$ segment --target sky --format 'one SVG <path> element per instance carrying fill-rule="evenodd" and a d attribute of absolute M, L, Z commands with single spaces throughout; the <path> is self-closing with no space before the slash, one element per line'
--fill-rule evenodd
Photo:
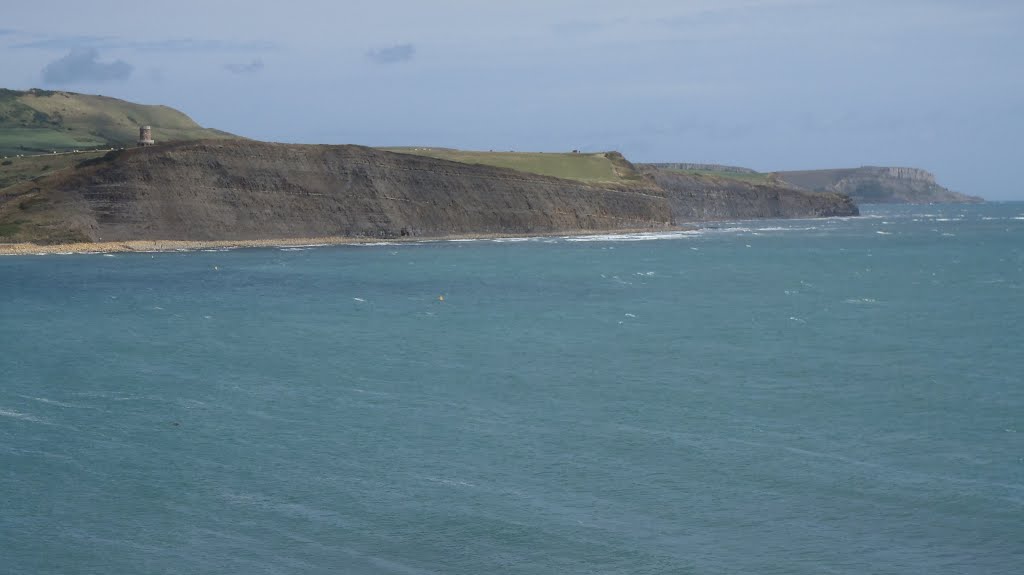
<path fill-rule="evenodd" d="M 35 87 L 98 94 L 178 108 L 203 125 L 268 141 L 338 144 L 439 146 L 483 150 L 594 151 L 617 150 L 636 162 L 702 162 L 738 165 L 762 171 L 879 165 L 913 166 L 929 170 L 948 188 L 994 200 L 1024 200 L 1024 184 L 1018 174 L 1024 163 L 1024 2 L 1013 0 L 528 0 L 493 2 L 481 0 L 197 1 L 50 0 L 44 3 L 12 2 L 0 11 L 0 88 L 25 89 Z"/>

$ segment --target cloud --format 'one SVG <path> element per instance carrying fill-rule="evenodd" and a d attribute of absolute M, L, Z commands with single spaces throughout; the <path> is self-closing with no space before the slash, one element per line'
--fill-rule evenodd
<path fill-rule="evenodd" d="M 76 36 L 67 36 L 53 37 L 12 44 L 9 48 L 16 49 L 34 49 L 71 50 L 85 46 L 100 48 L 108 48 L 113 46 L 113 43 L 116 39 L 112 37 L 103 36 L 74 35 Z"/>
<path fill-rule="evenodd" d="M 0 36 L 8 35 L 12 35 L 16 33 L 18 31 L 11 29 L 0 29 Z"/>
<path fill-rule="evenodd" d="M 124 42 L 124 46 L 142 51 L 163 52 L 223 52 L 266 51 L 278 49 L 278 45 L 272 42 L 264 41 L 253 41 L 239 42 L 189 38 L 175 38 L 163 40 L 142 42 L 138 41 Z"/>
<path fill-rule="evenodd" d="M 98 50 L 94 48 L 73 49 L 65 56 L 46 65 L 42 70 L 43 82 L 51 84 L 67 84 L 85 82 L 103 82 L 127 79 L 133 71 L 133 66 L 121 60 L 117 60 L 109 63 L 100 62 Z"/>
<path fill-rule="evenodd" d="M 150 52 L 221 52 L 264 51 L 277 49 L 278 45 L 272 42 L 262 41 L 253 41 L 239 42 L 211 39 L 179 38 L 139 41 L 110 36 L 72 35 L 74 36 L 54 36 L 10 45 L 14 49 L 73 49 L 86 46 L 98 49 L 127 49 Z"/>
<path fill-rule="evenodd" d="M 253 74 L 263 70 L 265 65 L 262 59 L 257 58 L 246 64 L 230 63 L 225 65 L 224 68 L 231 73 L 240 75 L 247 74 Z"/>
<path fill-rule="evenodd" d="M 415 53 L 415 45 L 408 43 L 375 49 L 371 49 L 366 55 L 372 61 L 379 64 L 391 64 L 413 60 Z"/>

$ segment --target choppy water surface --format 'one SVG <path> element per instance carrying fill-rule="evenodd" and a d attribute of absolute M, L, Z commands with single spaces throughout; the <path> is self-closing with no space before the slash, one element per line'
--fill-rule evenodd
<path fill-rule="evenodd" d="M 975 206 L 868 208 L 860 219 L 723 223 L 703 232 L 665 235 L 459 242 L 273 250 L 0 258 L 0 572 L 21 574 L 76 573 L 1020 573 L 1024 554 L 1024 203 Z"/>

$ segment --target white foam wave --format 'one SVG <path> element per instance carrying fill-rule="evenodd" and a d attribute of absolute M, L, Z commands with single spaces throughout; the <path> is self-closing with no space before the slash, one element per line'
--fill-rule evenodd
<path fill-rule="evenodd" d="M 872 298 L 851 298 L 844 300 L 844 303 L 853 304 L 872 304 L 877 303 L 877 300 Z"/>
<path fill-rule="evenodd" d="M 0 409 L 0 417 L 7 417 L 19 420 L 49 425 L 49 422 L 45 420 L 32 415 L 11 410 Z"/>
<path fill-rule="evenodd" d="M 722 233 L 748 233 L 754 231 L 750 228 L 744 227 L 727 227 L 725 228 L 710 228 L 706 230 L 707 232 Z"/>
<path fill-rule="evenodd" d="M 643 233 L 609 234 L 578 236 L 567 236 L 560 239 L 571 242 L 629 242 L 674 239 L 680 239 L 695 236 L 698 232 L 691 231 L 679 231 L 677 232 L 649 232 Z"/>
<path fill-rule="evenodd" d="M 475 484 L 461 480 L 440 478 L 429 476 L 420 476 L 429 482 L 448 486 L 459 487 L 476 487 Z"/>
<path fill-rule="evenodd" d="M 781 226 L 774 226 L 770 227 L 756 228 L 756 232 L 778 232 L 801 231 L 815 231 L 821 228 L 818 226 L 785 227 Z"/>
<path fill-rule="evenodd" d="M 42 403 L 59 406 L 65 408 L 79 408 L 83 406 L 78 405 L 70 404 L 59 401 L 41 397 L 21 396 L 21 397 Z"/>
<path fill-rule="evenodd" d="M 875 232 L 877 233 L 875 234 L 884 235 L 892 235 L 892 233 L 879 230 Z"/>

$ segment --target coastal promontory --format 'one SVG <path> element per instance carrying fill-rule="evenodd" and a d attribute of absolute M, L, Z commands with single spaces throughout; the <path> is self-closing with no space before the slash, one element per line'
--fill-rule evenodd
<path fill-rule="evenodd" d="M 278 238 L 340 236 L 360 238 L 437 237 L 464 234 L 536 234 L 562 232 L 665 229 L 673 222 L 665 191 L 643 179 L 630 183 L 587 183 L 483 165 L 475 165 L 357 146 L 290 145 L 234 140 L 179 143 L 115 151 L 45 177 L 11 186 L 0 191 L 0 225 L 6 226 L 8 241 L 75 242 L 150 240 L 251 240 Z"/>
<path fill-rule="evenodd" d="M 473 151 L 425 147 L 375 148 L 351 145 L 279 144 L 250 140 L 201 126 L 182 113 L 169 107 L 138 104 L 104 96 L 41 90 L 0 91 L 0 242 L 9 251 L 19 244 L 49 244 L 130 242 L 245 243 L 323 238 L 345 241 L 466 236 L 566 234 L 674 229 L 708 220 L 844 216 L 858 214 L 857 207 L 843 193 L 807 191 L 752 171 L 734 174 L 706 173 L 704 164 L 634 165 L 618 152 L 567 152 Z"/>

